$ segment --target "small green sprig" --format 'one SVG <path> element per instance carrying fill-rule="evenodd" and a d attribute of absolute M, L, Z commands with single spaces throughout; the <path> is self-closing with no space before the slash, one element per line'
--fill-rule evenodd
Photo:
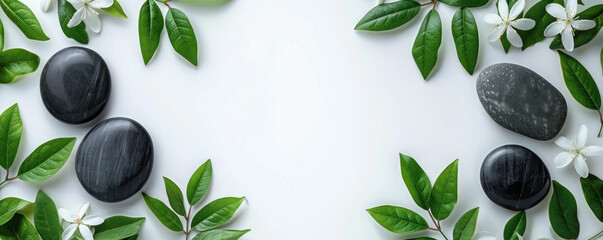
<path fill-rule="evenodd" d="M 149 208 L 161 223 L 170 230 L 184 233 L 186 239 L 188 240 L 193 231 L 200 232 L 192 239 L 197 240 L 222 239 L 238 239 L 251 230 L 221 230 L 216 229 L 231 219 L 240 206 L 245 201 L 245 197 L 231 197 L 221 198 L 209 203 L 203 207 L 192 217 L 193 206 L 197 205 L 203 198 L 207 192 L 212 178 L 212 169 L 211 160 L 208 160 L 196 170 L 191 177 L 188 183 L 186 191 L 189 208 L 185 206 L 183 193 L 180 189 L 173 181 L 166 177 L 163 177 L 169 204 L 171 209 L 163 202 L 144 193 L 142 193 L 144 200 Z M 185 223 L 180 220 L 184 217 Z"/>

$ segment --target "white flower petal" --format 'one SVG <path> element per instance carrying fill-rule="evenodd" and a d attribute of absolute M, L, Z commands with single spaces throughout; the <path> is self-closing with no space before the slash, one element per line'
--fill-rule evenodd
<path fill-rule="evenodd" d="M 521 48 L 523 44 L 521 38 L 515 29 L 514 29 L 510 26 L 508 26 L 507 31 L 507 38 L 508 40 L 512 45 L 516 47 Z"/>
<path fill-rule="evenodd" d="M 523 11 L 525 7 L 525 0 L 520 0 L 514 4 L 509 13 L 509 19 L 511 19 L 512 20 L 517 18 Z"/>
<path fill-rule="evenodd" d="M 573 19 L 577 12 L 577 0 L 567 0 L 566 5 L 566 11 L 568 18 L 569 19 Z"/>
<path fill-rule="evenodd" d="M 77 215 L 79 219 L 83 218 L 83 217 L 88 209 L 89 207 L 89 202 L 85 201 L 81 204 L 81 205 L 78 212 L 78 215 Z"/>
<path fill-rule="evenodd" d="M 66 209 L 61 208 L 59 209 L 58 210 L 59 216 L 66 221 L 71 223 L 75 222 L 73 221 L 79 217 L 74 213 Z"/>
<path fill-rule="evenodd" d="M 67 27 L 72 28 L 80 24 L 81 23 L 85 13 L 85 8 L 79 8 L 74 14 L 70 21 L 68 22 Z"/>
<path fill-rule="evenodd" d="M 569 151 L 574 150 L 572 142 L 567 138 L 563 136 L 561 136 L 555 140 L 555 144 L 560 147 L 564 149 Z"/>
<path fill-rule="evenodd" d="M 530 19 L 522 18 L 523 19 L 518 19 L 514 21 L 511 22 L 511 26 L 512 26 L 517 29 L 522 30 L 528 30 L 532 29 L 535 25 L 536 24 L 534 20 Z"/>
<path fill-rule="evenodd" d="M 48 12 L 52 6 L 55 1 L 53 0 L 40 0 L 41 4 L 41 10 L 45 12 Z"/>
<path fill-rule="evenodd" d="M 91 215 L 90 216 L 86 216 L 83 220 L 82 218 L 82 223 L 86 224 L 84 225 L 94 226 L 102 224 L 104 221 L 104 219 L 100 217 Z"/>
<path fill-rule="evenodd" d="M 504 26 L 505 25 L 501 25 L 497 27 L 489 34 L 488 40 L 491 42 L 497 41 L 503 34 L 506 29 Z"/>
<path fill-rule="evenodd" d="M 591 20 L 573 20 L 572 25 L 576 30 L 586 30 L 594 28 L 596 25 L 595 21 Z"/>
<path fill-rule="evenodd" d="M 103 8 L 107 8 L 113 5 L 114 1 L 115 0 L 93 0 L 88 3 L 88 5 L 91 7 L 99 9 Z"/>
<path fill-rule="evenodd" d="M 83 7 L 84 3 L 83 0 L 67 0 L 68 2 L 72 4 L 75 9 L 79 9 Z"/>
<path fill-rule="evenodd" d="M 577 138 L 577 147 L 579 147 L 581 148 L 586 145 L 587 140 L 588 136 L 588 128 L 585 126 L 587 125 L 581 125 Z"/>
<path fill-rule="evenodd" d="M 589 146 L 580 151 L 580 153 L 586 156 L 596 156 L 603 155 L 603 147 L 597 146 Z"/>
<path fill-rule="evenodd" d="M 491 234 L 492 233 L 486 232 L 485 231 L 477 234 L 472 238 L 475 240 L 496 240 L 496 239 L 495 235 Z"/>
<path fill-rule="evenodd" d="M 585 159 L 582 155 L 578 155 L 578 156 L 575 161 L 574 164 L 576 170 L 579 175 L 584 178 L 588 177 L 589 173 L 588 165 L 587 164 Z"/>
<path fill-rule="evenodd" d="M 544 31 L 544 36 L 547 37 L 551 37 L 555 36 L 559 34 L 564 30 L 567 25 L 565 22 L 557 21 L 548 25 L 546 29 Z"/>
<path fill-rule="evenodd" d="M 62 235 L 62 240 L 68 240 L 73 236 L 77 229 L 77 225 L 75 224 L 70 224 L 64 231 Z"/>
<path fill-rule="evenodd" d="M 571 52 L 574 48 L 574 44 L 573 31 L 571 27 L 566 27 L 564 31 L 562 32 L 561 36 L 563 45 L 566 50 Z"/>
<path fill-rule="evenodd" d="M 84 239 L 85 240 L 94 240 L 93 236 L 88 226 L 82 224 L 79 226 L 79 230 Z"/>
<path fill-rule="evenodd" d="M 101 29 L 101 25 L 99 17 L 96 14 L 96 13 L 92 11 L 94 10 L 88 9 L 84 21 L 87 27 L 92 31 L 96 33 L 99 33 Z"/>
<path fill-rule="evenodd" d="M 508 19 L 509 15 L 509 12 L 507 0 L 498 0 L 498 8 L 499 16 L 504 20 Z"/>
<path fill-rule="evenodd" d="M 559 4 L 555 3 L 547 4 L 545 8 L 548 13 L 552 16 L 559 19 L 567 19 L 567 15 L 564 9 L 564 7 Z"/>
<path fill-rule="evenodd" d="M 557 155 L 554 161 L 555 166 L 558 168 L 563 168 L 567 166 L 573 161 L 576 156 L 577 155 L 572 153 L 566 152 L 562 152 Z"/>
<path fill-rule="evenodd" d="M 487 14 L 484 18 L 484 21 L 489 24 L 493 25 L 497 25 L 497 26 L 501 24 L 502 23 L 502 19 L 498 15 L 489 13 L 491 14 Z"/>

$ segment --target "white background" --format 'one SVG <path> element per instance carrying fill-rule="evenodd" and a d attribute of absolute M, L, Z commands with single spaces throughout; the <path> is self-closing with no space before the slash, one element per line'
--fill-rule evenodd
<path fill-rule="evenodd" d="M 479 183 L 479 171 L 482 160 L 493 149 L 504 144 L 521 144 L 533 150 L 545 161 L 553 177 L 572 190 L 578 201 L 582 240 L 603 229 L 588 208 L 580 190 L 578 178 L 573 168 L 557 169 L 553 166 L 554 156 L 562 150 L 552 143 L 536 141 L 503 129 L 491 120 L 481 106 L 475 90 L 476 74 L 493 63 L 507 62 L 523 65 L 537 72 L 560 90 L 568 104 L 568 117 L 561 134 L 574 138 L 581 123 L 589 127 L 589 143 L 603 145 L 603 140 L 594 137 L 599 126 L 597 113 L 581 106 L 571 97 L 563 82 L 557 53 L 548 49 L 550 38 L 522 52 L 516 48 L 506 55 L 499 44 L 487 42 L 486 37 L 491 28 L 482 21 L 484 14 L 495 12 L 494 1 L 482 8 L 472 9 L 480 29 L 480 54 L 475 76 L 468 75 L 458 62 L 450 29 L 450 21 L 457 8 L 441 4 L 437 8 L 443 20 L 443 41 L 437 65 L 428 82 L 423 80 L 411 56 L 411 47 L 426 10 L 404 27 L 383 34 L 353 31 L 358 20 L 377 3 L 371 0 L 340 0 L 318 1 L 237 0 L 219 7 L 193 7 L 176 3 L 171 5 L 183 9 L 192 20 L 200 45 L 199 68 L 193 67 L 174 52 L 165 31 L 157 54 L 149 66 L 144 66 L 139 49 L 137 30 L 138 10 L 143 1 L 121 1 L 130 19 L 123 20 L 101 13 L 102 34 L 91 34 L 89 47 L 102 55 L 111 69 L 113 87 L 110 101 L 102 116 L 88 124 L 76 126 L 60 123 L 45 110 L 39 94 L 39 79 L 42 68 L 50 56 L 65 47 L 79 44 L 63 35 L 58 24 L 56 9 L 42 14 L 37 0 L 24 0 L 37 15 L 51 40 L 46 42 L 28 41 L 2 13 L 8 48 L 23 47 L 41 56 L 41 68 L 14 84 L 0 86 L 0 109 L 19 102 L 25 130 L 14 172 L 21 161 L 38 145 L 52 138 L 74 136 L 80 141 L 94 124 L 105 118 L 120 116 L 133 118 L 147 128 L 155 143 L 155 162 L 153 172 L 143 191 L 167 201 L 161 176 L 168 176 L 183 188 L 194 170 L 209 157 L 213 160 L 214 176 L 210 191 L 203 203 L 225 196 L 246 196 L 248 201 L 238 218 L 225 227 L 232 229 L 254 229 L 242 239 L 273 239 L 301 240 L 312 239 L 404 239 L 399 235 L 391 234 L 374 222 L 364 209 L 387 204 L 403 206 L 418 211 L 400 177 L 398 152 L 416 157 L 433 181 L 451 161 L 460 157 L 459 202 L 450 218 L 442 224 L 449 237 L 455 221 L 464 212 L 476 206 L 481 206 L 478 231 L 490 231 L 502 238 L 503 225 L 515 213 L 497 206 L 488 200 Z M 148 217 L 141 231 L 141 239 L 183 239 L 183 235 L 164 228 L 146 207 L 140 194 L 120 203 L 100 203 L 85 192 L 76 178 L 73 153 L 66 165 L 56 176 L 39 185 L 15 181 L 0 190 L 0 197 L 16 196 L 33 201 L 38 189 L 42 189 L 55 199 L 58 206 L 75 210 L 82 201 L 91 201 L 90 213 L 106 217 L 119 214 Z M 603 86 L 599 56 L 603 33 L 594 40 L 571 54 L 587 67 L 599 85 Z M 550 236 L 547 208 L 548 197 L 543 203 L 528 211 L 527 239 Z M 588 161 L 593 173 L 603 177 L 603 156 Z M 583 0 L 590 6 L 601 0 Z"/>

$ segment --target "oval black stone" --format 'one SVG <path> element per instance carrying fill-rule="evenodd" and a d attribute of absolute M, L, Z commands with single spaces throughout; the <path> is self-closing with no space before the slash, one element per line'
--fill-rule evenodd
<path fill-rule="evenodd" d="M 151 138 L 147 131 L 136 121 L 126 118 L 111 118 L 98 123 L 85 137 L 78 148 L 76 159 L 76 172 L 80 182 L 87 192 L 97 199 L 106 202 L 117 202 L 127 199 L 139 191 L 145 184 L 151 172 L 153 163 L 153 146 Z"/>
<path fill-rule="evenodd" d="M 40 87 L 41 96 L 45 106 L 52 116 L 61 121 L 70 124 L 79 124 L 87 122 L 98 116 L 102 111 L 108 102 L 111 90 L 111 79 L 109 70 L 105 62 L 100 55 L 90 49 L 79 47 L 69 47 L 58 52 L 48 60 L 41 74 Z"/>
<path fill-rule="evenodd" d="M 516 145 L 506 145 L 498 148 L 489 153 L 482 164 L 481 169 L 481 183 L 484 191 L 491 201 L 505 208 L 512 210 L 525 210 L 534 206 L 540 202 L 546 197 L 551 185 L 551 180 L 549 171 L 541 159 L 532 151 L 522 146 Z"/>

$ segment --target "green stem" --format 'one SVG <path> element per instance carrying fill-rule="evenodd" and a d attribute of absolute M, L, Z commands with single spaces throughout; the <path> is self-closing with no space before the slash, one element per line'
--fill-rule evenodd
<path fill-rule="evenodd" d="M 603 231 L 600 232 L 596 234 L 592 237 L 587 240 L 593 240 L 598 238 L 601 237 L 602 233 L 603 235 Z"/>
<path fill-rule="evenodd" d="M 186 231 L 184 231 L 186 239 L 187 240 L 189 239 L 190 234 L 192 230 L 190 227 L 190 217 L 192 210 L 192 204 L 189 208 L 187 215 L 185 216 L 186 224 Z"/>
<path fill-rule="evenodd" d="M 603 116 L 600 110 L 597 110 L 598 113 L 600 118 L 600 129 L 598 135 L 598 137 L 601 137 L 601 135 L 603 128 Z"/>
<path fill-rule="evenodd" d="M 427 228 L 430 230 L 439 232 L 444 238 L 446 240 L 448 240 L 447 236 L 444 234 L 441 228 L 441 225 L 439 221 L 440 220 L 436 221 L 435 218 L 434 219 L 433 215 L 429 209 L 428 211 L 429 215 L 433 222 L 436 227 L 437 228 Z"/>

